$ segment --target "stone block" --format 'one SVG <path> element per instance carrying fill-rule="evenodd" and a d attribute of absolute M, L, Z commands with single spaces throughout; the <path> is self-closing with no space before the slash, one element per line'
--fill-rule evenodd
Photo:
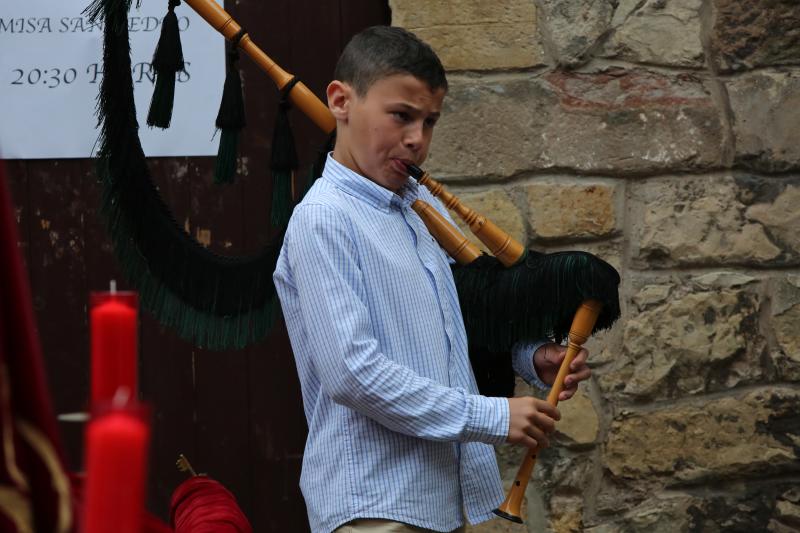
<path fill-rule="evenodd" d="M 590 451 L 582 451 L 577 448 L 565 446 L 563 437 L 556 436 L 550 447 L 542 451 L 539 456 L 534 477 L 536 488 L 547 502 L 554 495 L 562 494 L 562 495 L 582 493 L 591 484 L 595 471 L 595 467 L 598 457 Z"/>
<path fill-rule="evenodd" d="M 665 74 L 639 70 L 614 69 L 595 73 L 549 72 L 541 76 L 526 74 L 508 74 L 477 79 L 469 77 L 451 77 L 450 93 L 445 101 L 443 117 L 437 126 L 427 168 L 443 179 L 450 177 L 479 180 L 505 178 L 531 170 L 559 168 L 588 172 L 623 174 L 675 170 L 696 170 L 717 167 L 721 164 L 722 126 L 717 108 L 703 82 L 687 74 Z"/>
<path fill-rule="evenodd" d="M 643 411 L 623 410 L 614 418 L 609 431 L 603 462 L 610 476 L 622 480 L 648 481 L 668 487 L 678 484 L 692 484 L 732 477 L 759 479 L 776 474 L 788 475 L 800 471 L 800 425 L 797 412 L 800 407 L 800 391 L 778 386 L 698 403 L 675 405 Z"/>
<path fill-rule="evenodd" d="M 757 67 L 794 64 L 800 64 L 800 12 L 795 1 L 753 0 L 745 2 L 734 0 L 713 0 L 709 43 L 710 55 L 716 68 L 723 71 L 741 70 Z"/>
<path fill-rule="evenodd" d="M 688 531 L 688 521 L 687 510 L 694 501 L 692 497 L 687 495 L 673 494 L 668 495 L 657 493 L 640 502 L 636 505 L 624 506 L 620 505 L 620 500 L 616 499 L 601 501 L 613 505 L 613 515 L 597 521 L 601 523 L 585 528 L 585 533 L 673 533 L 677 531 Z M 628 512 L 618 512 L 628 508 Z"/>
<path fill-rule="evenodd" d="M 780 378 L 786 381 L 800 381 L 800 327 L 800 275 L 788 275 L 776 279 L 771 283 L 772 291 L 771 319 L 769 323 L 773 330 L 778 346 L 778 352 L 773 354 L 773 363 Z"/>
<path fill-rule="evenodd" d="M 516 240 L 525 245 L 528 239 L 523 217 L 521 212 L 514 203 L 508 191 L 502 188 L 485 189 L 453 187 L 448 187 L 448 190 L 457 196 L 465 206 L 484 216 Z M 488 252 L 487 247 L 472 233 L 467 224 L 462 221 L 456 214 L 451 213 L 460 230 L 475 244 L 483 250 Z"/>
<path fill-rule="evenodd" d="M 758 321 L 761 309 L 758 283 L 753 278 L 725 283 L 725 276 L 711 280 L 708 274 L 695 278 L 672 278 L 637 280 L 631 282 L 630 301 L 621 322 L 622 334 L 622 351 L 608 363 L 594 370 L 597 381 L 606 397 L 617 397 L 642 399 L 664 399 L 727 389 L 741 384 L 762 382 L 774 376 L 761 364 L 766 348 L 766 340 L 761 333 Z"/>
<path fill-rule="evenodd" d="M 612 33 L 604 45 L 601 56 L 626 60 L 631 62 L 663 65 L 688 68 L 703 68 L 705 60 L 701 39 L 701 24 L 700 13 L 702 0 L 621 0 L 615 11 L 611 23 Z"/>
<path fill-rule="evenodd" d="M 656 179 L 632 184 L 629 221 L 632 229 L 632 264 L 638 268 L 667 268 L 676 266 L 751 265 L 759 267 L 792 265 L 800 263 L 800 249 L 797 245 L 797 221 L 800 216 L 800 203 L 794 202 L 800 183 L 797 178 L 779 179 L 766 179 L 753 176 L 727 175 Z"/>
<path fill-rule="evenodd" d="M 389 4 L 392 11 L 392 24 L 409 28 L 417 28 L 426 26 L 484 24 L 509 24 L 515 22 L 536 22 L 536 3 L 525 0 L 511 0 L 504 2 L 487 2 L 480 0 L 450 0 L 446 2 L 431 2 L 427 0 L 390 0 Z"/>
<path fill-rule="evenodd" d="M 599 424 L 599 418 L 591 399 L 586 391 L 587 386 L 584 382 L 579 387 L 575 395 L 568 401 L 560 402 L 558 406 L 562 417 L 556 427 L 557 437 L 566 438 L 568 442 L 582 445 L 594 443 L 598 436 Z"/>
<path fill-rule="evenodd" d="M 552 446 L 540 452 L 534 474 L 530 492 L 536 495 L 543 503 L 542 513 L 547 522 L 532 528 L 529 523 L 529 532 L 549 530 L 565 532 L 581 531 L 583 520 L 583 511 L 589 496 L 585 491 L 593 483 L 597 456 L 590 452 L 577 452 L 564 447 L 559 437 Z"/>
<path fill-rule="evenodd" d="M 582 533 L 583 529 L 583 499 L 572 496 L 554 496 L 550 501 L 549 525 L 550 529 L 554 533 Z"/>
<path fill-rule="evenodd" d="M 534 236 L 541 239 L 564 239 L 608 237 L 618 230 L 620 225 L 619 217 L 620 192 L 625 188 L 612 181 L 563 179 L 557 181 L 548 179 L 529 183 L 520 187 L 525 196 L 529 219 Z"/>
<path fill-rule="evenodd" d="M 596 332 L 591 336 L 585 345 L 590 354 L 588 359 L 590 367 L 594 367 L 607 364 L 617 359 L 621 351 L 624 316 L 623 319 L 619 320 L 608 330 Z"/>
<path fill-rule="evenodd" d="M 557 0 L 538 0 L 540 29 L 546 49 L 556 64 L 568 66 L 574 66 L 591 59 L 591 51 L 608 29 L 613 12 L 613 6 L 611 2 L 587 0 L 565 2 Z"/>
<path fill-rule="evenodd" d="M 776 196 L 768 198 L 753 199 L 753 203 L 745 210 L 745 217 L 749 220 L 761 223 L 783 250 L 800 250 L 800 180 L 795 179 L 779 182 L 773 186 L 772 194 Z"/>
<path fill-rule="evenodd" d="M 735 141 L 735 163 L 751 168 L 770 172 L 791 170 L 800 168 L 800 146 L 797 142 L 797 126 L 800 121 L 800 73 L 793 71 L 788 72 L 761 72 L 734 78 L 727 83 L 727 87 L 733 119 L 732 124 Z"/>
<path fill-rule="evenodd" d="M 561 251 L 583 251 L 591 253 L 609 264 L 621 273 L 622 271 L 623 251 L 624 245 L 622 239 L 615 238 L 610 240 L 571 242 L 548 242 L 546 246 L 537 246 L 537 250 L 549 253 Z"/>
<path fill-rule="evenodd" d="M 621 515 L 617 511 L 603 523 L 586 528 L 585 533 L 672 533 L 678 531 L 700 532 L 747 531 L 795 532 L 800 525 L 797 502 L 798 491 L 794 483 L 783 481 L 767 481 L 762 483 L 749 481 L 743 483 L 725 484 L 723 489 L 702 497 L 677 491 L 649 493 L 647 498 Z"/>
<path fill-rule="evenodd" d="M 543 49 L 538 35 L 535 3 L 516 0 L 509 2 L 484 2 L 476 0 L 460 0 L 445 2 L 428 2 L 421 0 L 391 0 L 392 24 L 408 29 L 430 45 L 436 51 L 446 70 L 483 70 L 517 68 L 529 68 L 543 63 Z"/>

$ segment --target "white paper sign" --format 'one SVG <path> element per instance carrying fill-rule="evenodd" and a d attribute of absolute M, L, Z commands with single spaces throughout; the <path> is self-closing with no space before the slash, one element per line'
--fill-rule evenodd
<path fill-rule="evenodd" d="M 8 159 L 83 158 L 93 155 L 98 134 L 95 107 L 102 74 L 102 27 L 91 25 L 83 12 L 90 0 L 0 0 L 0 157 Z M 135 98 L 141 143 L 147 156 L 192 156 L 217 154 L 218 136 L 212 140 L 215 130 L 214 124 L 223 88 L 225 64 L 224 38 L 204 21 L 185 3 L 177 7 L 186 72 L 177 75 L 172 121 L 169 129 L 149 128 L 145 122 L 154 86 L 154 75 L 150 63 L 160 35 L 162 20 L 167 11 L 168 0 L 143 0 L 138 10 L 134 1 L 128 17 Z"/>

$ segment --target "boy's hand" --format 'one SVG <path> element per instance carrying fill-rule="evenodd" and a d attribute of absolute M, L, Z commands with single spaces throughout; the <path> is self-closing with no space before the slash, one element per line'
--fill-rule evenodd
<path fill-rule="evenodd" d="M 567 351 L 567 347 L 552 343 L 548 343 L 539 347 L 533 355 L 533 363 L 538 376 L 546 384 L 552 386 L 554 382 L 561 364 Z M 591 371 L 587 365 L 588 352 L 585 348 L 581 349 L 570 364 L 570 373 L 566 376 L 563 390 L 559 395 L 558 401 L 567 400 L 573 396 L 577 390 L 578 384 L 591 376 Z"/>
<path fill-rule="evenodd" d="M 555 422 L 560 419 L 560 414 L 557 408 L 550 405 L 546 401 L 531 397 L 508 398 L 509 404 L 509 432 L 506 442 L 523 445 L 529 448 L 545 448 L 550 444 L 547 435 L 555 430 Z"/>

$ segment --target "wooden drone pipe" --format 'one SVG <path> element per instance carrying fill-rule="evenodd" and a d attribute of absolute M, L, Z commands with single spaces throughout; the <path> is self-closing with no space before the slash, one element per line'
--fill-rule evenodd
<path fill-rule="evenodd" d="M 509 267 L 517 263 L 525 253 L 525 247 L 489 220 L 463 204 L 456 196 L 444 189 L 443 185 L 435 180 L 426 172 L 414 165 L 407 165 L 409 172 L 421 184 L 427 187 L 435 197 L 439 198 L 446 207 L 458 214 L 461 219 L 468 225 L 473 234 L 487 246 L 489 250 L 504 266 Z"/>
<path fill-rule="evenodd" d="M 461 265 L 469 264 L 481 255 L 481 251 L 465 237 L 431 205 L 418 199 L 413 202 L 411 206 L 424 222 L 429 231 L 450 256 L 454 258 Z"/>
<path fill-rule="evenodd" d="M 581 304 L 574 317 L 570 329 L 566 354 L 562 362 L 547 400 L 550 405 L 557 406 L 558 398 L 564 387 L 564 381 L 569 372 L 571 363 L 591 334 L 602 307 L 599 301 L 590 299 L 585 301 Z M 504 502 L 494 513 L 499 516 L 518 523 L 522 523 L 521 514 L 521 504 L 535 464 L 539 448 L 533 448 L 527 452 Z"/>

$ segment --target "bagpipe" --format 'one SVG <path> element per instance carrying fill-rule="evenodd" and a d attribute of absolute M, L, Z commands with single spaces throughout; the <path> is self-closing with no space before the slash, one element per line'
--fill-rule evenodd
<path fill-rule="evenodd" d="M 177 331 L 180 336 L 210 349 L 239 348 L 265 337 L 280 312 L 271 278 L 283 236 L 282 231 L 258 253 L 249 257 L 221 256 L 196 243 L 175 221 L 152 182 L 139 138 L 134 104 L 126 15 L 132 0 L 96 0 L 87 10 L 91 18 L 104 21 L 104 73 L 97 105 L 101 128 L 98 155 L 98 172 L 104 188 L 103 207 L 116 255 L 130 283 L 138 288 L 141 302 L 161 323 Z M 610 327 L 620 315 L 618 296 L 619 275 L 612 266 L 591 254 L 577 251 L 543 254 L 524 247 L 483 216 L 466 207 L 423 170 L 412 166 L 408 173 L 461 218 L 494 255 L 484 254 L 431 206 L 418 199 L 412 206 L 442 247 L 456 260 L 453 270 L 470 348 L 470 358 L 482 394 L 512 396 L 514 379 L 509 354 L 515 342 L 552 337 L 558 342 L 568 338 L 568 351 L 547 401 L 555 406 L 571 361 L 592 332 Z M 235 172 L 236 142 L 244 123 L 241 84 L 235 64 L 240 49 L 273 79 L 282 97 L 272 146 L 273 196 L 272 224 L 283 227 L 296 197 L 284 201 L 291 207 L 276 218 L 276 198 L 294 188 L 294 172 L 297 160 L 286 113 L 290 105 L 298 108 L 325 132 L 335 134 L 335 122 L 327 107 L 305 86 L 266 55 L 234 19 L 213 0 L 183 0 L 230 42 L 226 80 L 216 126 L 222 131 L 214 181 L 229 182 Z M 170 0 L 153 63 L 157 79 L 147 121 L 152 126 L 169 127 L 174 100 L 175 74 L 184 68 L 175 9 L 181 0 Z M 520 506 L 536 457 L 536 450 L 529 451 L 505 502 L 495 513 L 520 523 Z"/>

